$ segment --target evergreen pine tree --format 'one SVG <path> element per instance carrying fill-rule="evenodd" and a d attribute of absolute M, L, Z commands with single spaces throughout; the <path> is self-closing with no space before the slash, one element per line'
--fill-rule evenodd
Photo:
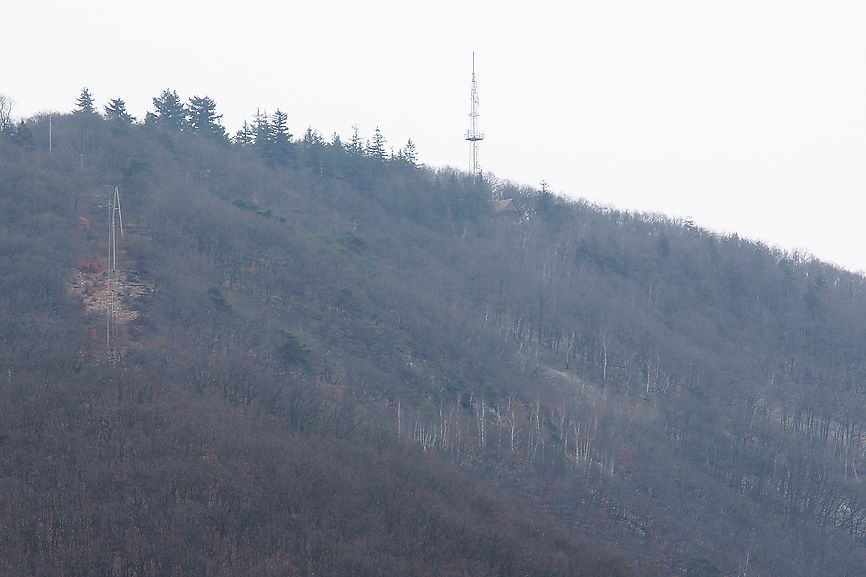
<path fill-rule="evenodd" d="M 124 100 L 118 98 L 110 100 L 108 104 L 104 106 L 105 116 L 108 120 L 116 120 L 131 124 L 136 119 L 127 112 Z"/>
<path fill-rule="evenodd" d="M 307 146 L 320 146 L 324 144 L 322 137 L 315 131 L 310 127 L 308 127 L 305 132 L 303 139 L 303 143 Z"/>
<path fill-rule="evenodd" d="M 414 167 L 417 167 L 417 154 L 415 144 L 410 138 L 401 152 L 401 160 Z"/>
<path fill-rule="evenodd" d="M 242 127 L 236 133 L 232 141 L 236 144 L 242 146 L 251 146 L 255 144 L 256 131 L 254 125 L 250 125 L 247 121 L 244 121 Z"/>
<path fill-rule="evenodd" d="M 553 196 L 546 181 L 541 181 L 541 189 L 537 196 L 535 204 L 535 213 L 543 217 L 549 216 L 553 212 L 554 202 Z"/>
<path fill-rule="evenodd" d="M 189 103 L 187 107 L 187 124 L 193 132 L 199 133 L 222 140 L 226 138 L 225 130 L 220 121 L 223 115 L 216 115 L 216 104 L 210 97 L 196 97 L 189 98 Z"/>
<path fill-rule="evenodd" d="M 377 126 L 372 139 L 373 140 L 367 142 L 366 152 L 369 156 L 382 162 L 386 160 L 387 156 L 386 147 L 386 140 Z"/>
<path fill-rule="evenodd" d="M 253 126 L 253 136 L 255 145 L 263 156 L 267 156 L 266 152 L 269 147 L 270 143 L 269 137 L 270 133 L 270 125 L 267 114 L 268 113 L 257 110 Z"/>
<path fill-rule="evenodd" d="M 292 135 L 289 131 L 287 124 L 287 114 L 278 109 L 271 116 L 268 127 L 268 149 L 265 159 L 270 164 L 288 165 L 291 160 L 291 141 Z"/>
<path fill-rule="evenodd" d="M 347 148 L 349 152 L 357 154 L 362 154 L 364 150 L 363 142 L 359 134 L 359 130 L 357 125 L 353 125 L 353 134 L 350 142 Z"/>
<path fill-rule="evenodd" d="M 176 92 L 166 88 L 158 97 L 153 98 L 154 112 L 147 114 L 145 122 L 149 124 L 157 125 L 179 130 L 187 129 L 187 123 L 186 119 L 187 113 L 186 108 L 179 98 Z"/>
<path fill-rule="evenodd" d="M 94 103 L 92 94 L 87 87 L 84 87 L 76 101 L 76 105 L 78 106 L 78 112 L 95 113 Z"/>

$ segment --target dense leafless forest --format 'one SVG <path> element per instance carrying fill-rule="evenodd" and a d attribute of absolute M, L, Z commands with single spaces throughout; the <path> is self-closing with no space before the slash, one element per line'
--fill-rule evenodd
<path fill-rule="evenodd" d="M 98 109 L 84 90 L 74 112 L 0 123 L 0 573 L 11 576 L 330 575 L 855 576 L 866 566 L 866 492 L 862 484 L 866 411 L 866 297 L 863 277 L 815 260 L 659 216 L 618 212 L 496 179 L 425 166 L 411 141 L 392 150 L 384 134 L 323 137 L 310 128 L 293 137 L 290 114 L 260 112 L 235 135 L 227 136 L 210 98 L 182 99 L 166 89 L 142 123 L 130 117 L 119 98 Z M 111 203 L 116 186 L 122 199 L 124 228 L 114 274 L 108 261 Z"/>

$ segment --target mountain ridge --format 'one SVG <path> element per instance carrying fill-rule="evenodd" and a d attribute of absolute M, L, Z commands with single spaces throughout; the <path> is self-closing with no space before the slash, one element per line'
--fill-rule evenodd
<path fill-rule="evenodd" d="M 864 319 L 863 277 L 731 236 L 721 236 L 666 217 L 611 211 L 507 183 L 492 184 L 449 169 L 434 170 L 375 158 L 321 141 L 291 142 L 291 162 L 274 166 L 251 145 L 233 145 L 162 127 L 129 126 L 78 113 L 54 118 L 57 133 L 81 136 L 49 156 L 40 138 L 25 147 L 2 140 L 3 262 L 8 275 L 4 311 L 28 310 L 27 318 L 6 312 L 4 362 L 17 375 L 112 381 L 119 399 L 163 389 L 285 427 L 315 441 L 391 447 L 392 442 L 436 463 L 450 463 L 480 487 L 507 488 L 498 507 L 524 506 L 540 511 L 544 521 L 625 551 L 647 575 L 854 575 L 863 558 L 864 517 L 857 468 L 863 447 L 861 425 Z M 153 288 L 116 367 L 106 365 L 68 291 L 73 265 L 98 253 L 97 247 L 63 241 L 80 234 L 80 195 L 112 183 L 122 187 L 125 215 L 147 234 L 125 242 L 124 249 Z M 525 213 L 518 222 L 494 216 L 493 201 L 511 197 Z M 44 338 L 48 311 L 71 339 Z M 120 374 L 135 375 L 136 385 L 117 386 Z M 572 568 L 586 554 L 572 544 Z M 42 134 L 38 117 L 28 122 L 34 135 Z M 14 417 L 21 420 L 21 403 L 9 402 Z M 631 570 L 612 559 L 613 575 Z M 212 459 L 201 453 L 190 464 Z"/>

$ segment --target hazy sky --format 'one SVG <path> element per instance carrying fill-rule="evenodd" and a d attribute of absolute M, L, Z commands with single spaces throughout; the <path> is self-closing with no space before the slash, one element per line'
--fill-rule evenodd
<path fill-rule="evenodd" d="M 866 1 L 728 0 L 606 0 L 555 2 L 380 1 L 346 2 L 93 1 L 85 3 L 31 0 L 5 5 L 0 43 L 0 92 L 16 100 L 15 115 L 71 110 L 82 86 L 89 86 L 100 107 L 110 98 L 122 97 L 132 113 L 142 118 L 162 88 L 175 88 L 181 97 L 212 96 L 232 133 L 259 108 L 285 110 L 296 136 L 309 125 L 328 137 L 335 131 L 348 138 L 354 123 L 366 137 L 378 126 L 396 149 L 412 137 L 423 163 L 468 168 L 469 150 L 462 138 L 468 124 L 471 54 L 474 49 L 480 96 L 482 167 L 499 177 L 537 186 L 544 178 L 556 192 L 614 206 L 691 217 L 700 225 L 810 252 L 851 269 L 866 269 L 866 198 Z"/>

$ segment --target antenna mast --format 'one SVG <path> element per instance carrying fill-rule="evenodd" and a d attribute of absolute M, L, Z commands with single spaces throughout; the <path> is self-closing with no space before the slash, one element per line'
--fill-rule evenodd
<path fill-rule="evenodd" d="M 479 157 L 479 142 L 484 139 L 484 134 L 479 130 L 478 121 L 479 114 L 478 109 L 479 103 L 476 78 L 475 73 L 475 56 L 473 50 L 472 59 L 471 93 L 470 102 L 470 127 L 466 133 L 465 140 L 469 141 L 470 145 L 471 163 L 471 171 L 473 175 L 481 175 L 481 167 Z"/>

